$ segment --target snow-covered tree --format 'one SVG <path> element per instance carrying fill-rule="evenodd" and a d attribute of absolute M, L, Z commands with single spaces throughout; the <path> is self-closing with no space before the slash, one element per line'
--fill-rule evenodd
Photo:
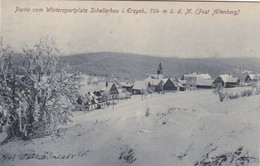
<path fill-rule="evenodd" d="M 5 46 L 3 42 L 3 40 L 1 37 L 0 44 L 0 92 L 1 120 L 1 124 L 4 125 L 8 125 L 10 129 L 9 131 L 8 129 L 8 135 L 17 135 L 20 133 L 18 129 L 19 128 L 14 127 L 18 125 L 18 121 L 15 121 L 15 119 L 19 119 L 19 115 L 17 111 L 19 103 L 18 88 L 19 86 L 17 80 L 17 70 L 13 65 L 11 57 L 12 52 L 11 54 L 9 51 L 10 46 Z"/>
<path fill-rule="evenodd" d="M 223 86 L 221 84 L 217 84 L 214 86 L 216 86 L 214 90 L 213 89 L 213 93 L 219 96 L 220 103 L 221 102 L 223 102 L 226 96 L 225 92 L 224 94 L 223 91 Z"/>
<path fill-rule="evenodd" d="M 4 79 L 0 83 L 3 88 L 0 95 L 1 105 L 5 111 L 4 118 L 8 119 L 8 133 L 9 137 L 16 136 L 24 138 L 28 138 L 30 135 L 37 134 L 43 134 L 51 132 L 56 128 L 58 124 L 64 124 L 70 121 L 71 111 L 76 102 L 78 93 L 80 74 L 69 75 L 62 68 L 61 72 L 57 72 L 56 68 L 57 62 L 57 54 L 60 52 L 56 49 L 54 40 L 47 37 L 42 39 L 32 48 L 26 46 L 22 49 L 23 65 L 16 67 L 12 65 L 12 61 L 7 59 L 6 55 L 1 53 L 1 75 Z"/>

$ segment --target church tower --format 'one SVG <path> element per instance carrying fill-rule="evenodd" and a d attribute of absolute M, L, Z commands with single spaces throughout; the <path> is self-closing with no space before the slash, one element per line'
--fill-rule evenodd
<path fill-rule="evenodd" d="M 160 61 L 157 71 L 158 76 L 159 75 L 162 75 L 163 74 L 162 65 Z"/>

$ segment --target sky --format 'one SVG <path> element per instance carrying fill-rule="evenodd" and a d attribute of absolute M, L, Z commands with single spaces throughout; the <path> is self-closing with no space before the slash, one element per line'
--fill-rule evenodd
<path fill-rule="evenodd" d="M 216 58 L 235 57 L 260 57 L 260 3 L 253 3 L 217 2 L 213 3 L 205 2 L 114 2 L 55 1 L 46 1 L 2 0 L 1 9 L 1 35 L 5 43 L 10 44 L 14 50 L 18 51 L 26 44 L 31 46 L 45 36 L 50 36 L 55 38 L 58 47 L 61 51 L 63 55 L 67 55 L 79 53 L 100 52 L 120 52 L 142 54 L 163 57 L 198 58 L 212 57 Z M 134 14 L 130 13 L 110 14 L 87 13 L 83 14 L 63 13 L 15 12 L 17 7 L 24 8 L 42 8 L 46 11 L 46 7 L 63 8 L 112 8 L 121 10 L 130 8 L 135 9 L 143 9 L 149 13 L 146 14 Z M 241 11 L 238 16 L 221 14 L 212 16 L 214 9 L 231 10 Z M 191 9 L 194 13 L 197 9 L 210 10 L 210 14 L 190 15 L 183 15 L 187 9 Z M 168 14 L 149 14 L 150 9 L 168 10 Z M 182 9 L 183 14 L 179 15 L 175 14 L 169 14 L 170 9 L 177 10 Z"/>

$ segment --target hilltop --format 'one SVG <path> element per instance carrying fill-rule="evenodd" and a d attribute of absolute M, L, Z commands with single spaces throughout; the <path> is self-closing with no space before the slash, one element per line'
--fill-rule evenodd
<path fill-rule="evenodd" d="M 145 78 L 150 74 L 155 74 L 158 66 L 159 62 L 162 62 L 162 66 L 165 77 L 180 77 L 182 74 L 194 72 L 203 73 L 209 73 L 214 79 L 220 74 L 229 73 L 233 73 L 237 70 L 247 70 L 255 72 L 260 74 L 260 58 L 224 58 L 220 59 L 212 58 L 175 58 L 157 57 L 146 55 L 126 53 L 108 52 L 97 52 L 93 53 L 77 54 L 65 56 L 60 56 L 59 62 L 65 62 L 69 64 L 69 68 L 66 69 L 70 73 L 74 73 L 79 70 L 82 74 L 98 76 L 114 78 L 133 81 L 137 80 L 141 80 Z M 22 65 L 22 59 L 17 53 L 13 59 L 16 65 Z M 59 68 L 63 68 L 63 66 L 59 66 Z M 240 78 L 243 80 L 245 78 Z M 245 77 L 245 75 L 241 76 Z"/>
<path fill-rule="evenodd" d="M 67 56 L 63 56 L 59 59 L 63 62 L 66 62 L 70 64 L 69 72 L 74 72 L 79 71 L 85 74 L 91 75 L 106 76 L 125 79 L 135 80 L 139 80 L 143 79 L 152 73 L 155 73 L 158 66 L 159 62 L 162 62 L 163 69 L 165 77 L 179 77 L 183 74 L 193 72 L 204 73 L 208 73 L 214 78 L 220 74 L 227 73 L 233 73 L 236 69 L 251 70 L 249 71 L 260 72 L 260 58 L 225 58 L 221 59 L 209 58 L 174 58 L 156 57 L 145 55 L 125 53 L 105 52 L 99 52 L 93 53 L 80 54 Z"/>

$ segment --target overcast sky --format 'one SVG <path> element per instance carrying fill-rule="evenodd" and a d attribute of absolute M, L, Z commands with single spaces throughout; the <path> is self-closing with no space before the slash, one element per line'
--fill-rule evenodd
<path fill-rule="evenodd" d="M 164 57 L 232 57 L 260 57 L 260 3 L 207 3 L 203 2 L 199 3 L 145 2 L 103 2 L 61 1 L 63 2 L 51 1 L 46 2 L 38 1 L 16 1 L 2 0 L 1 9 L 1 35 L 3 36 L 5 43 L 9 43 L 14 49 L 20 49 L 24 43 L 33 44 L 42 37 L 48 35 L 55 37 L 58 47 L 62 50 L 63 54 L 95 52 L 122 52 L 143 54 Z M 191 15 L 187 16 L 183 15 L 159 14 L 141 14 L 137 15 L 133 14 L 78 14 L 48 13 L 14 13 L 17 7 L 40 8 L 52 7 L 67 8 L 113 8 L 117 9 L 128 8 L 144 9 L 149 12 L 150 8 L 182 10 L 184 11 L 188 8 L 195 10 L 200 8 L 205 9 L 210 9 L 210 13 L 216 9 L 240 10 L 239 16 L 227 15 Z"/>

